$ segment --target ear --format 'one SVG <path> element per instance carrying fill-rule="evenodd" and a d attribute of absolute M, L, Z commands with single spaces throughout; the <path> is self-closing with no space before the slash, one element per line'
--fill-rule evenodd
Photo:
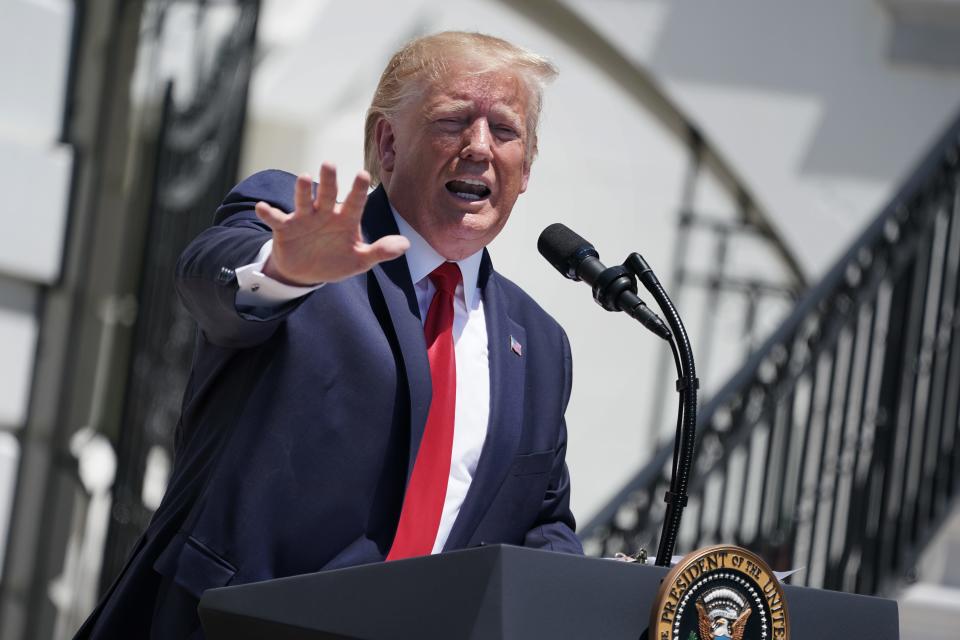
<path fill-rule="evenodd" d="M 391 123 L 385 117 L 381 117 L 381 119 L 377 122 L 375 130 L 375 141 L 377 148 L 381 171 L 389 173 L 393 171 L 396 156 L 395 151 L 395 137 Z"/>
<path fill-rule="evenodd" d="M 533 136 L 533 139 L 528 143 L 533 145 L 533 150 L 527 158 L 526 149 L 524 150 L 525 156 L 523 166 L 523 171 L 520 189 L 520 193 L 524 193 L 527 189 L 532 163 L 537 154 L 537 143 L 536 136 Z"/>

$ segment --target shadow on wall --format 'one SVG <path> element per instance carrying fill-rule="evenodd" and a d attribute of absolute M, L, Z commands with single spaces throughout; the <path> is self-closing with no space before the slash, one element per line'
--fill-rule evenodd
<path fill-rule="evenodd" d="M 675 80 L 797 95 L 820 102 L 822 117 L 797 167 L 805 174 L 887 180 L 899 178 L 905 154 L 914 159 L 926 149 L 960 105 L 960 66 L 923 68 L 900 66 L 891 59 L 893 19 L 880 3 L 873 0 L 838 2 L 831 0 L 810 0 L 800 3 L 772 3 L 761 0 L 734 0 L 722 3 L 672 2 L 650 62 L 657 75 Z M 704 55 L 713 49 L 722 55 Z M 895 148 L 899 153 L 883 152 Z"/>

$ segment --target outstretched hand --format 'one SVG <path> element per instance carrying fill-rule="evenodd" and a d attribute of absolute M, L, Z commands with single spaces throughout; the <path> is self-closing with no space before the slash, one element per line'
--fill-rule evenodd
<path fill-rule="evenodd" d="M 400 257 L 409 247 L 409 241 L 401 235 L 385 236 L 370 244 L 363 241 L 360 225 L 371 177 L 364 171 L 359 172 L 346 199 L 341 203 L 336 202 L 337 191 L 336 170 L 333 165 L 325 163 L 321 167 L 316 196 L 312 198 L 312 178 L 308 175 L 298 175 L 294 189 L 294 211 L 287 213 L 262 201 L 256 204 L 255 211 L 258 217 L 271 228 L 274 237 L 271 254 L 263 270 L 265 275 L 287 284 L 308 285 L 339 281 L 368 270 L 378 263 Z"/>

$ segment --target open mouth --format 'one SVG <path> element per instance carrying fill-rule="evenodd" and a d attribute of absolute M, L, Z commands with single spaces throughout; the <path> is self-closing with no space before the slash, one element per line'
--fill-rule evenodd
<path fill-rule="evenodd" d="M 466 201 L 475 201 L 487 198 L 491 192 L 489 188 L 482 182 L 478 180 L 465 179 L 467 180 L 452 180 L 446 183 L 446 188 L 454 195 Z"/>

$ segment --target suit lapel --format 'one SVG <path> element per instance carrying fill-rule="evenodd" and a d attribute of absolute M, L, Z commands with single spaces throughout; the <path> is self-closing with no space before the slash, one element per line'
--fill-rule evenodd
<path fill-rule="evenodd" d="M 487 435 L 473 480 L 444 549 L 457 549 L 465 546 L 492 502 L 512 465 L 519 443 L 523 418 L 525 359 L 511 349 L 511 338 L 521 345 L 526 343 L 525 329 L 508 317 L 506 301 L 490 263 L 489 255 L 485 252 L 480 274 L 480 286 L 483 291 L 483 301 L 488 340 L 490 387 L 490 410 Z"/>
<path fill-rule="evenodd" d="M 400 350 L 410 395 L 410 441 L 407 474 L 408 480 L 421 442 L 432 395 L 430 373 L 423 330 L 417 301 L 406 260 L 401 257 L 372 267 L 371 271 L 381 290 L 391 319 Z M 372 242 L 381 237 L 398 233 L 382 184 L 369 195 L 363 218 L 362 226 L 368 241 Z"/>
<path fill-rule="evenodd" d="M 449 550 L 465 546 L 492 502 L 511 467 L 519 444 L 523 417 L 525 358 L 512 351 L 511 339 L 521 345 L 526 344 L 526 330 L 508 316 L 506 299 L 493 271 L 489 256 L 485 250 L 478 283 L 483 292 L 484 314 L 488 337 L 490 388 L 490 410 L 487 435 L 473 480 L 445 547 Z M 382 293 L 397 337 L 410 394 L 410 443 L 407 476 L 408 481 L 421 442 L 432 395 L 429 365 L 418 306 L 406 259 L 402 257 L 376 266 L 371 271 Z M 362 228 L 369 242 L 398 232 L 384 191 L 382 185 L 369 195 Z"/>

